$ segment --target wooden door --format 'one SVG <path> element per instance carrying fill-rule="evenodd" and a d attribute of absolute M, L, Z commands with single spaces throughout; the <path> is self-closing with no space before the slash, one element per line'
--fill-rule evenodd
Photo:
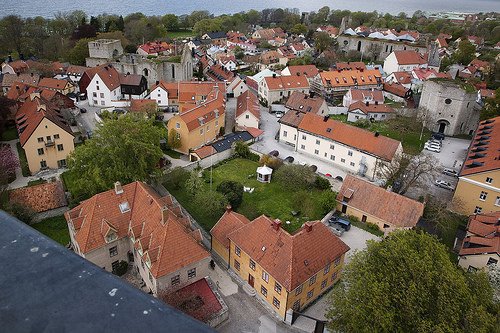
<path fill-rule="evenodd" d="M 248 282 L 251 287 L 253 288 L 254 286 L 254 278 L 250 273 L 248 277 Z"/>

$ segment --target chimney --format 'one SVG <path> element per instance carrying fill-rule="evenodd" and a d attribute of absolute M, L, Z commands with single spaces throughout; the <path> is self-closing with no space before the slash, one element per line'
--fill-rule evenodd
<path fill-rule="evenodd" d="M 169 215 L 169 211 L 167 207 L 168 206 L 163 206 L 161 209 L 162 217 L 162 221 L 161 221 L 164 226 L 167 223 Z"/>
<path fill-rule="evenodd" d="M 375 101 L 375 105 L 378 105 L 380 103 L 377 101 Z"/>
<path fill-rule="evenodd" d="M 228 213 L 232 212 L 232 207 L 229 203 L 226 207 L 226 213 Z"/>
<path fill-rule="evenodd" d="M 365 105 L 368 106 L 369 106 L 369 101 L 366 101 Z"/>
<path fill-rule="evenodd" d="M 329 117 L 330 116 L 324 116 L 323 121 L 326 122 L 328 121 Z"/>
<path fill-rule="evenodd" d="M 310 91 L 309 96 L 310 98 L 314 98 L 315 93 L 312 91 Z"/>
<path fill-rule="evenodd" d="M 272 221 L 272 226 L 274 230 L 278 231 L 280 229 L 281 225 L 281 220 L 277 219 L 276 219 Z"/>
<path fill-rule="evenodd" d="M 375 132 L 374 136 L 375 134 L 375 137 L 379 137 L 380 133 L 379 132 Z"/>
<path fill-rule="evenodd" d="M 118 181 L 114 183 L 115 190 L 115 194 L 121 194 L 123 193 L 123 189 L 121 183 Z"/>
<path fill-rule="evenodd" d="M 275 78 L 276 78 L 276 74 L 274 72 L 272 77 Z"/>
<path fill-rule="evenodd" d="M 312 230 L 312 224 L 311 222 L 307 222 L 305 223 L 304 224 L 304 228 L 306 231 L 307 232 L 311 232 Z"/>
<path fill-rule="evenodd" d="M 160 81 L 157 80 L 156 83 L 156 85 L 159 85 Z"/>
<path fill-rule="evenodd" d="M 13 59 L 11 55 L 8 56 L 8 61 L 9 63 L 13 62 Z"/>

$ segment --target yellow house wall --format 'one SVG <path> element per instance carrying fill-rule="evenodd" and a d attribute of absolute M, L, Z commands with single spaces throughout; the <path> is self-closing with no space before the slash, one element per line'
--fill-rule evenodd
<path fill-rule="evenodd" d="M 51 169 L 58 169 L 57 160 L 67 159 L 67 157 L 74 149 L 74 137 L 70 134 L 46 118 L 44 118 L 26 142 L 23 147 L 25 151 L 30 171 L 33 174 L 40 171 L 40 161 L 45 160 L 47 163 L 47 167 Z M 49 147 L 45 147 L 45 143 L 47 140 L 47 136 L 51 137 L 55 144 Z M 38 155 L 38 148 L 44 148 L 44 155 Z M 57 144 L 63 144 L 63 150 L 58 152 L 57 148 Z M 38 137 L 42 137 L 45 140 L 42 142 L 38 142 Z M 59 134 L 59 139 L 54 139 L 54 134 Z"/>
<path fill-rule="evenodd" d="M 465 269 L 466 270 L 471 266 L 477 269 L 482 269 L 486 267 L 487 267 L 488 260 L 491 258 L 498 260 L 500 263 L 500 255 L 491 253 L 492 254 L 486 254 L 468 255 L 460 256 L 459 259 L 459 265 Z"/>
<path fill-rule="evenodd" d="M 224 247 L 216 238 L 212 236 L 211 240 L 212 242 L 212 250 L 216 252 L 226 263 L 228 263 L 229 257 L 229 250 Z"/>
<path fill-rule="evenodd" d="M 486 213 L 500 210 L 500 206 L 495 205 L 496 198 L 500 196 L 500 170 L 497 170 L 468 176 L 460 177 L 454 194 L 453 200 L 455 208 L 457 211 L 466 215 L 474 214 L 476 206 L 481 207 L 482 209 L 482 213 Z M 487 193 L 487 198 L 483 201 L 479 198 L 482 191 Z M 489 177 L 493 179 L 491 184 L 486 183 L 486 178 Z M 478 183 L 471 183 L 466 181 L 469 179 Z"/>
<path fill-rule="evenodd" d="M 170 119 L 168 123 L 168 130 L 174 129 L 180 134 L 181 138 L 181 146 L 177 150 L 185 154 L 189 154 L 189 149 L 195 149 L 200 147 L 204 145 L 205 143 L 213 141 L 217 136 L 219 132 L 220 128 L 224 126 L 224 112 L 222 115 L 191 131 L 189 131 L 186 125 L 182 120 L 180 116 L 178 115 Z M 177 123 L 179 122 L 180 128 L 176 128 Z M 203 133 L 200 132 L 203 128 Z"/>
<path fill-rule="evenodd" d="M 242 249 L 239 257 L 235 252 L 235 245 L 232 241 L 230 244 L 230 268 L 240 276 L 244 280 L 248 282 L 249 274 L 251 274 L 254 278 L 254 289 L 256 290 L 256 294 L 262 299 L 266 301 L 277 314 L 284 319 L 287 308 L 287 297 L 288 293 L 284 286 L 282 286 L 281 294 L 278 294 L 274 289 L 276 281 L 272 276 L 269 276 L 269 281 L 267 282 L 261 278 L 263 270 L 259 263 L 254 260 L 256 264 L 255 270 L 252 270 L 249 265 L 250 261 L 250 257 Z M 280 303 L 280 307 L 276 308 L 273 304 L 273 297 L 276 297 Z M 264 286 L 267 290 L 267 298 L 261 292 L 261 286 Z M 234 265 L 234 260 L 237 260 L 240 264 L 240 268 L 238 271 Z"/>
<path fill-rule="evenodd" d="M 380 219 L 366 213 L 347 205 L 347 209 L 346 214 L 352 216 L 357 217 L 361 222 L 363 215 L 367 215 L 367 219 L 366 222 L 368 223 L 372 223 L 377 225 L 381 231 L 384 231 L 384 224 L 386 224 L 390 226 L 390 227 L 394 227 L 393 225 L 386 221 L 384 221 Z M 337 202 L 337 210 L 341 211 L 343 206 L 342 202 Z"/>

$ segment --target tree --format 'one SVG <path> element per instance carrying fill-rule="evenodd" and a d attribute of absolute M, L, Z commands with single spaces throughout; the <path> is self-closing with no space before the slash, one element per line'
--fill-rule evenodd
<path fill-rule="evenodd" d="M 4 133 L 7 126 L 8 119 L 13 115 L 13 109 L 16 104 L 16 101 L 10 99 L 4 96 L 0 96 L 0 139 L 2 139 Z"/>
<path fill-rule="evenodd" d="M 234 181 L 224 181 L 217 186 L 216 191 L 222 193 L 227 199 L 232 208 L 236 210 L 241 204 L 243 199 L 243 186 L 241 183 Z"/>
<path fill-rule="evenodd" d="M 333 45 L 333 42 L 330 36 L 325 32 L 318 32 L 314 34 L 314 45 L 317 51 L 320 53 L 324 51 Z"/>
<path fill-rule="evenodd" d="M 500 266 L 498 265 L 493 264 L 488 267 L 488 275 L 489 281 L 493 291 L 493 299 L 495 303 L 500 303 Z"/>
<path fill-rule="evenodd" d="M 69 157 L 69 168 L 71 173 L 79 176 L 75 182 L 75 187 L 88 195 L 92 195 L 110 188 L 117 181 L 127 183 L 138 180 L 143 181 L 149 179 L 158 172 L 157 165 L 163 154 L 160 147 L 160 141 L 165 135 L 164 130 L 153 125 L 153 121 L 126 115 L 115 119 L 107 120 L 99 127 L 95 131 L 93 138 L 86 141 L 84 145 L 78 146 Z"/>
<path fill-rule="evenodd" d="M 481 111 L 481 115 L 480 113 L 481 120 L 484 120 L 500 116 L 500 88 L 497 88 L 495 92 L 495 97 L 486 99 L 483 109 Z"/>
<path fill-rule="evenodd" d="M 322 210 L 325 215 L 335 208 L 337 203 L 336 201 L 337 193 L 330 190 L 327 190 L 322 193 L 319 199 Z"/>
<path fill-rule="evenodd" d="M 224 210 L 227 205 L 228 201 L 226 197 L 222 193 L 215 191 L 202 190 L 197 193 L 194 198 L 194 202 L 204 213 L 206 215 L 213 218 L 219 218 L 223 214 Z"/>
<path fill-rule="evenodd" d="M 199 175 L 198 171 L 194 170 L 190 174 L 189 178 L 187 179 L 185 183 L 185 187 L 187 191 L 191 196 L 195 196 L 198 192 L 202 190 L 203 186 L 203 182 Z"/>
<path fill-rule="evenodd" d="M 162 17 L 162 22 L 165 27 L 167 30 L 168 31 L 175 31 L 179 30 L 179 22 L 178 17 L 174 14 L 167 14 Z"/>
<path fill-rule="evenodd" d="M 19 160 L 16 155 L 12 150 L 10 145 L 0 145 L 0 198 L 2 198 L 8 188 L 8 184 L 14 180 L 15 180 L 16 169 L 20 167 Z M 0 206 L 2 201 L 0 200 Z"/>
<path fill-rule="evenodd" d="M 485 278 L 476 274 L 466 275 L 463 271 L 450 261 L 446 248 L 434 237 L 425 233 L 419 233 L 411 230 L 393 232 L 381 242 L 369 242 L 366 250 L 354 254 L 351 258 L 351 262 L 345 267 L 342 280 L 332 294 L 331 305 L 326 316 L 329 320 L 328 327 L 333 331 L 356 332 L 466 332 L 490 330 L 494 328 L 494 316 L 484 309 L 491 307 L 492 299 L 491 291 L 481 280 Z M 482 322 L 472 321 L 474 315 L 478 315 L 479 309 Z"/>
<path fill-rule="evenodd" d="M 459 42 L 458 48 L 454 55 L 453 56 L 456 62 L 457 62 L 464 65 L 468 65 L 475 57 L 476 48 L 475 47 L 468 39 L 464 39 Z"/>
<path fill-rule="evenodd" d="M 76 43 L 74 47 L 69 51 L 66 57 L 67 60 L 71 63 L 77 65 L 85 65 L 85 61 L 89 56 L 88 42 L 93 40 L 91 39 L 81 39 L 76 42 Z"/>
<path fill-rule="evenodd" d="M 294 34 L 298 35 L 307 33 L 308 29 L 307 26 L 301 23 L 297 24 L 296 23 L 290 31 L 293 35 Z"/>
<path fill-rule="evenodd" d="M 195 23 L 193 27 L 193 32 L 201 36 L 206 33 L 214 31 L 218 31 L 221 30 L 222 24 L 220 19 L 204 19 Z"/>
<path fill-rule="evenodd" d="M 165 175 L 164 185 L 168 188 L 166 189 L 171 189 L 178 190 L 182 188 L 190 176 L 190 173 L 183 168 L 181 167 L 176 167 L 172 169 Z"/>
<path fill-rule="evenodd" d="M 283 161 L 280 159 L 267 154 L 263 154 L 265 155 L 262 155 L 259 161 L 259 163 L 261 166 L 265 165 L 271 168 L 276 171 L 278 169 L 283 165 Z"/>
<path fill-rule="evenodd" d="M 182 143 L 181 141 L 180 134 L 174 129 L 170 129 L 168 135 L 168 142 L 169 146 L 173 149 L 177 149 L 181 147 Z"/>
<path fill-rule="evenodd" d="M 306 165 L 291 164 L 287 165 L 283 165 L 275 174 L 274 179 L 279 182 L 287 189 L 291 190 L 312 189 L 314 186 L 316 179 L 316 174 Z"/>
<path fill-rule="evenodd" d="M 235 154 L 239 157 L 244 158 L 248 158 L 250 155 L 250 150 L 247 144 L 242 141 L 237 141 L 235 145 Z"/>

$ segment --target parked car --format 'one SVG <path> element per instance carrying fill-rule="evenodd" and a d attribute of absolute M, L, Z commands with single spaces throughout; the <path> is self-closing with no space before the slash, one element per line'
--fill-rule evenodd
<path fill-rule="evenodd" d="M 86 100 L 87 98 L 87 94 L 84 92 L 82 92 L 77 95 L 77 96 L 79 100 Z"/>
<path fill-rule="evenodd" d="M 445 135 L 442 133 L 434 132 L 436 133 L 432 133 L 432 138 L 437 140 L 441 140 L 440 141 L 445 139 Z"/>
<path fill-rule="evenodd" d="M 80 112 L 82 113 L 86 113 L 87 111 L 88 110 L 84 108 L 80 108 Z"/>
<path fill-rule="evenodd" d="M 293 163 L 294 159 L 294 157 L 290 156 L 289 156 L 285 158 L 284 161 L 289 163 Z"/>
<path fill-rule="evenodd" d="M 332 232 L 336 235 L 338 236 L 342 236 L 345 231 L 341 225 L 336 223 L 332 223 L 334 224 L 330 224 L 331 229 L 332 227 Z"/>
<path fill-rule="evenodd" d="M 441 147 L 442 146 L 442 142 L 438 140 L 432 139 L 429 140 L 425 143 L 437 145 Z"/>
<path fill-rule="evenodd" d="M 430 145 L 426 146 L 424 144 L 424 149 L 425 149 L 432 152 L 440 153 L 440 150 L 442 150 L 438 147 L 432 146 L 428 146 Z"/>
<path fill-rule="evenodd" d="M 337 224 L 343 228 L 345 232 L 346 231 L 349 231 L 351 227 L 351 222 L 348 220 L 344 218 L 337 216 L 333 215 L 328 221 L 330 225 Z"/>
<path fill-rule="evenodd" d="M 278 157 L 279 156 L 279 152 L 276 150 L 274 150 L 270 152 L 269 155 L 274 157 Z"/>
<path fill-rule="evenodd" d="M 439 142 L 434 141 L 430 140 L 428 141 L 423 145 L 426 146 L 431 146 L 439 148 L 441 148 L 441 143 Z"/>
<path fill-rule="evenodd" d="M 441 188 L 446 189 L 451 191 L 454 190 L 454 189 L 450 183 L 443 180 L 439 180 L 439 179 L 435 181 L 435 185 Z"/>
<path fill-rule="evenodd" d="M 279 118 L 283 117 L 284 113 L 280 112 L 276 112 L 275 115 L 278 119 Z"/>
<path fill-rule="evenodd" d="M 448 168 L 445 168 L 442 172 L 443 174 L 454 177 L 458 177 L 458 172 L 456 170 Z"/>

